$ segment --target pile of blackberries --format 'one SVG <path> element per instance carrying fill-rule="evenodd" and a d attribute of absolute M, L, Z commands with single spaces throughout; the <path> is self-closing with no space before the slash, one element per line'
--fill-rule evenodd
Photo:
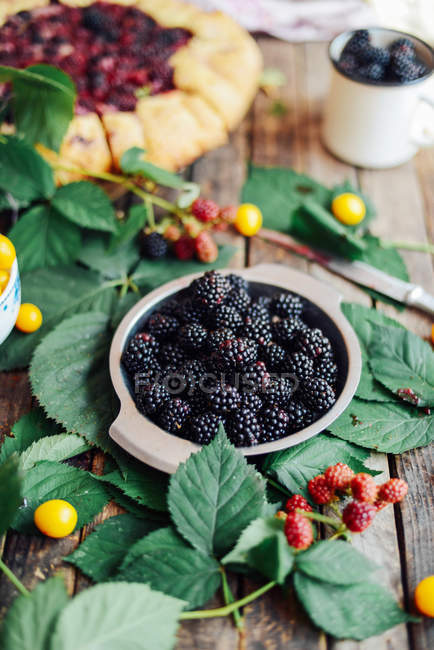
<path fill-rule="evenodd" d="M 418 57 L 413 43 L 410 39 L 403 37 L 396 40 L 386 47 L 375 47 L 371 41 L 371 35 L 367 29 L 356 30 L 346 44 L 337 63 L 338 68 L 345 74 L 357 80 L 367 80 L 373 82 L 391 82 L 406 83 L 421 78 L 429 72 L 428 68 Z"/>
<path fill-rule="evenodd" d="M 330 340 L 317 328 L 311 328 L 303 320 L 306 303 L 297 295 L 278 290 L 272 297 L 252 297 L 247 281 L 235 274 L 223 275 L 215 271 L 210 271 L 193 281 L 186 292 L 164 303 L 146 320 L 141 331 L 133 336 L 123 352 L 122 361 L 131 381 L 137 406 L 140 411 L 168 432 L 200 444 L 210 443 L 222 423 L 230 440 L 237 446 L 249 446 L 276 440 L 307 427 L 332 407 L 336 400 L 335 394 L 338 369 Z"/>

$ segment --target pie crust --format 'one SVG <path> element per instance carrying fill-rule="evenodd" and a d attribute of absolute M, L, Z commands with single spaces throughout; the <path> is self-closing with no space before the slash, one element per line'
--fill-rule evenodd
<path fill-rule="evenodd" d="M 170 57 L 169 62 L 174 71 L 175 90 L 138 99 L 134 111 L 112 111 L 103 113 L 101 117 L 95 112 L 75 116 L 71 122 L 60 149 L 60 158 L 95 172 L 102 172 L 118 167 L 121 156 L 130 147 L 137 146 L 146 150 L 146 159 L 169 170 L 177 170 L 189 164 L 202 154 L 225 143 L 229 132 L 239 124 L 255 96 L 262 67 L 262 58 L 258 47 L 252 37 L 228 16 L 218 11 L 207 13 L 190 4 L 175 0 L 104 0 L 111 3 L 134 6 L 149 15 L 163 27 L 180 27 L 190 30 L 193 37 Z M 50 0 L 3 0 L 0 4 L 0 26 L 10 14 L 48 5 Z M 60 4 L 82 7 L 93 4 L 93 0 L 59 0 Z"/>

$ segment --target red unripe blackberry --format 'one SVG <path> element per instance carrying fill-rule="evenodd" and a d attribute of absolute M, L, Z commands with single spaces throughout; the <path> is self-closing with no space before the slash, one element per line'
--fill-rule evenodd
<path fill-rule="evenodd" d="M 378 487 L 372 476 L 366 473 L 359 473 L 351 480 L 351 488 L 354 499 L 364 502 L 372 503 L 376 500 Z"/>
<path fill-rule="evenodd" d="M 351 481 L 354 476 L 353 470 L 347 465 L 343 463 L 338 463 L 334 465 L 329 467 L 324 473 L 327 485 L 331 488 L 343 490 L 349 487 Z"/>
<path fill-rule="evenodd" d="M 288 543 L 292 547 L 301 550 L 307 549 L 313 543 L 313 530 L 310 521 L 305 517 L 299 513 L 295 512 L 289 512 L 286 518 L 284 530 Z"/>
<path fill-rule="evenodd" d="M 195 253 L 195 240 L 188 235 L 184 235 L 179 238 L 174 244 L 173 249 L 176 257 L 181 260 L 188 260 L 192 259 Z"/>
<path fill-rule="evenodd" d="M 361 532 L 367 528 L 372 522 L 378 509 L 373 504 L 357 501 L 351 501 L 345 508 L 343 512 L 343 521 L 347 527 L 352 532 Z"/>
<path fill-rule="evenodd" d="M 306 499 L 301 494 L 295 494 L 288 499 L 285 507 L 287 512 L 292 512 L 298 509 L 305 510 L 303 511 L 311 512 L 312 508 Z"/>
<path fill-rule="evenodd" d="M 327 485 L 326 479 L 324 475 L 317 475 L 308 482 L 308 490 L 313 500 L 316 504 L 321 505 L 331 502 L 334 496 L 334 490 Z"/>
<path fill-rule="evenodd" d="M 392 478 L 385 483 L 379 487 L 378 495 L 378 499 L 385 502 L 390 503 L 396 503 L 401 501 L 406 495 L 408 491 L 408 484 L 404 480 L 396 478 Z"/>
<path fill-rule="evenodd" d="M 219 215 L 220 211 L 219 207 L 214 201 L 207 199 L 202 198 L 198 197 L 193 203 L 191 207 L 192 214 L 200 221 L 205 223 L 213 221 L 217 219 Z"/>
<path fill-rule="evenodd" d="M 237 214 L 237 206 L 233 205 L 228 205 L 221 208 L 219 214 L 219 218 L 224 222 L 228 224 L 233 224 L 235 221 Z"/>
<path fill-rule="evenodd" d="M 201 262 L 206 263 L 212 263 L 217 260 L 218 254 L 218 248 L 210 233 L 206 231 L 201 231 L 194 241 L 195 243 L 195 250 L 198 258 Z"/>

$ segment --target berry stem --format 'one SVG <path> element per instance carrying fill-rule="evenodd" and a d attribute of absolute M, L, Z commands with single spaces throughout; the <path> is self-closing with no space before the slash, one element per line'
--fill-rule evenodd
<path fill-rule="evenodd" d="M 222 578 L 222 588 L 224 600 L 226 605 L 233 603 L 235 599 L 234 598 L 228 582 L 226 572 L 223 566 L 220 567 Z M 244 631 L 244 619 L 238 608 L 232 613 L 235 625 L 239 631 Z"/>
<path fill-rule="evenodd" d="M 351 542 L 352 540 L 351 534 L 349 532 L 345 524 L 342 524 L 338 529 L 333 535 L 329 537 L 329 541 L 336 539 L 340 537 L 344 537 L 346 540 Z"/>
<path fill-rule="evenodd" d="M 311 512 L 305 511 L 301 509 L 296 509 L 296 512 L 310 519 L 326 524 L 330 525 L 337 529 L 341 528 L 341 522 L 335 519 L 321 514 L 316 512 Z"/>
<path fill-rule="evenodd" d="M 7 567 L 0 558 L 0 569 L 12 583 L 22 595 L 29 596 L 30 592 L 26 588 L 21 582 L 8 567 Z"/>
<path fill-rule="evenodd" d="M 380 244 L 381 248 L 387 249 L 394 248 L 403 249 L 428 253 L 434 255 L 434 245 L 429 243 L 423 242 L 396 241 L 380 240 Z"/>
<path fill-rule="evenodd" d="M 152 230 L 156 229 L 155 228 L 155 219 L 153 205 L 149 198 L 145 198 L 144 201 L 147 211 L 148 219 L 148 223 Z"/>
<path fill-rule="evenodd" d="M 275 581 L 271 581 L 255 591 L 241 599 L 233 602 L 223 607 L 207 610 L 197 610 L 182 612 L 179 617 L 179 620 L 187 620 L 205 618 L 223 617 L 229 615 L 238 609 L 250 603 L 272 589 L 277 584 Z"/>
<path fill-rule="evenodd" d="M 342 515 L 337 504 L 332 502 L 332 503 L 329 504 L 330 509 L 332 509 L 335 514 L 342 520 Z"/>

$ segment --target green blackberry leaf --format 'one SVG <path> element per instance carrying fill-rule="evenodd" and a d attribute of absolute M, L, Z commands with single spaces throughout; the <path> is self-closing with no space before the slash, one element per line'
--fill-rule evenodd
<path fill-rule="evenodd" d="M 116 292 L 111 283 L 103 278 L 100 274 L 75 266 L 60 267 L 41 269 L 26 273 L 21 277 L 22 287 L 22 302 L 30 302 L 36 304 L 41 309 L 44 319 L 41 328 L 32 334 L 26 334 L 14 330 L 0 348 L 0 369 L 4 370 L 23 367 L 29 364 L 33 351 L 42 339 L 56 326 L 64 319 L 75 314 L 92 310 L 109 314 L 112 310 L 117 298 Z"/>
<path fill-rule="evenodd" d="M 117 232 L 113 236 L 110 243 L 110 250 L 113 250 L 119 246 L 131 240 L 144 228 L 148 221 L 149 215 L 149 211 L 148 207 L 144 202 L 133 206 L 129 210 L 127 218 L 123 221 L 119 223 Z"/>
<path fill-rule="evenodd" d="M 339 540 L 324 540 L 316 543 L 306 550 L 297 554 L 296 563 L 297 569 L 309 576 L 318 580 L 334 584 L 346 585 L 365 581 L 368 574 L 378 568 L 375 564 L 346 542 Z"/>
<path fill-rule="evenodd" d="M 427 445 L 434 439 L 434 415 L 428 415 L 416 408 L 405 405 L 398 402 L 385 404 L 364 401 L 354 397 L 351 403 L 340 417 L 328 427 L 331 434 L 339 438 L 376 451 L 388 453 L 399 454 L 411 449 Z"/>
<path fill-rule="evenodd" d="M 182 601 L 152 590 L 147 585 L 122 583 L 118 582 L 98 585 L 82 592 L 71 601 L 61 613 L 57 621 L 49 650 L 76 650 L 80 648 L 105 649 L 114 648 L 150 650 L 170 650 L 174 647 L 178 616 L 185 605 Z"/>
<path fill-rule="evenodd" d="M 10 435 L 5 436 L 3 443 L 0 448 L 0 464 L 4 462 L 7 458 L 15 452 L 21 453 L 37 441 L 48 436 L 60 434 L 63 429 L 53 420 L 49 420 L 46 416 L 42 408 L 37 407 L 28 413 L 24 415 L 12 426 Z"/>
<path fill-rule="evenodd" d="M 32 146 L 15 136 L 8 136 L 2 135 L 0 139 L 0 187 L 10 193 L 20 201 L 31 202 L 38 199 L 49 198 L 54 194 L 55 188 L 53 173 L 47 162 L 40 156 Z"/>
<path fill-rule="evenodd" d="M 149 291 L 159 286 L 168 281 L 193 273 L 204 273 L 209 270 L 223 268 L 227 267 L 236 250 L 232 245 L 219 246 L 219 255 L 216 262 L 208 264 L 195 260 L 187 261 L 179 260 L 173 257 L 168 257 L 152 260 L 142 260 L 134 271 L 131 277 L 133 281 L 137 284 L 144 290 Z"/>
<path fill-rule="evenodd" d="M 78 181 L 61 186 L 56 191 L 52 200 L 52 204 L 65 218 L 79 226 L 95 230 L 111 232 L 117 232 L 118 226 L 114 209 L 110 200 L 106 193 L 98 186 L 88 181 Z"/>
<path fill-rule="evenodd" d="M 118 505 L 137 518 L 143 519 L 154 522 L 159 526 L 157 527 L 168 525 L 169 521 L 169 516 L 167 511 L 157 511 L 141 505 L 136 501 L 127 496 L 119 489 L 109 483 L 105 484 L 107 490 L 112 498 Z"/>
<path fill-rule="evenodd" d="M 64 499 L 76 508 L 78 515 L 77 530 L 89 522 L 103 509 L 109 499 L 107 493 L 102 484 L 94 479 L 89 473 L 66 464 L 49 461 L 42 461 L 27 471 L 24 476 L 23 489 L 24 505 L 19 508 L 12 523 L 12 527 L 20 532 L 32 534 L 38 533 L 33 521 L 34 510 L 42 503 L 51 499 Z"/>
<path fill-rule="evenodd" d="M 57 617 L 68 602 L 68 597 L 63 579 L 59 577 L 54 577 L 46 580 L 35 587 L 29 595 L 18 596 L 14 601 L 5 618 L 0 636 L 0 644 L 2 648 L 13 650 L 50 650 L 50 640 Z"/>
<path fill-rule="evenodd" d="M 55 266 L 59 264 L 67 264 L 75 260 L 79 253 L 81 245 L 81 234 L 79 229 L 75 224 L 68 222 L 57 210 L 45 204 L 34 206 L 24 213 L 9 232 L 8 236 L 14 244 L 17 251 L 20 273 L 31 271 L 37 268 Z"/>
<path fill-rule="evenodd" d="M 400 398 L 416 406 L 423 407 L 434 406 L 434 356 L 431 346 L 416 335 L 407 330 L 382 327 L 372 325 L 372 337 L 369 349 L 369 365 L 375 379 Z"/>
<path fill-rule="evenodd" d="M 0 500 L 0 536 L 8 529 L 11 524 L 22 501 L 22 476 L 18 456 L 14 454 L 0 466 L 0 493 L 4 496 Z"/>
<path fill-rule="evenodd" d="M 148 584 L 153 589 L 188 602 L 188 608 L 198 607 L 210 600 L 219 586 L 221 576 L 218 562 L 213 558 L 191 547 L 171 528 L 165 528 L 152 532 L 137 542 L 128 552 L 115 579 L 130 582 L 140 582 Z"/>
<path fill-rule="evenodd" d="M 284 526 L 283 520 L 273 517 L 262 518 L 262 517 L 254 520 L 243 530 L 234 547 L 228 554 L 223 557 L 222 564 L 246 564 L 248 560 L 249 551 L 258 546 L 266 539 L 283 532 Z"/>
<path fill-rule="evenodd" d="M 407 282 L 409 281 L 409 275 L 404 260 L 398 251 L 394 248 L 385 248 L 381 247 L 379 238 L 366 234 L 363 239 L 367 246 L 359 258 L 362 261 L 375 267 L 388 274 Z M 401 311 L 405 308 L 403 304 L 376 291 L 363 286 L 361 287 L 375 299 L 388 304 L 392 304 L 397 310 Z"/>
<path fill-rule="evenodd" d="M 90 449 L 90 447 L 81 436 L 75 434 L 65 433 L 46 437 L 32 443 L 20 456 L 20 463 L 23 470 L 29 470 L 37 463 L 41 461 L 60 461 L 69 459 L 82 453 Z"/>
<path fill-rule="evenodd" d="M 116 329 L 125 315 L 142 297 L 142 293 L 128 292 L 118 300 L 114 309 L 113 314 L 111 320 L 111 325 L 113 329 Z"/>
<path fill-rule="evenodd" d="M 294 584 L 297 595 L 307 613 L 315 625 L 336 638 L 349 638 L 357 640 L 362 640 L 381 633 L 390 628 L 401 623 L 418 620 L 408 614 L 399 607 L 392 595 L 378 585 L 372 583 L 364 582 L 352 585 L 334 585 L 316 580 L 300 572 L 296 572 L 294 578 Z"/>
<path fill-rule="evenodd" d="M 63 559 L 79 568 L 83 573 L 97 582 L 105 581 L 113 575 L 132 547 L 138 540 L 158 526 L 155 522 L 139 519 L 130 514 L 123 514 L 112 517 L 96 527 L 95 531 L 86 538 L 74 552 Z"/>
<path fill-rule="evenodd" d="M 294 555 L 293 550 L 289 545 L 284 533 L 281 531 L 276 534 L 263 540 L 260 544 L 249 551 L 247 561 L 250 566 L 258 571 L 271 580 L 275 581 L 279 584 L 284 584 L 287 577 L 292 570 L 294 563 Z"/>
<path fill-rule="evenodd" d="M 170 513 L 177 528 L 184 538 L 200 551 L 207 553 L 220 555 L 228 551 L 248 524 L 261 514 L 265 500 L 265 481 L 246 461 L 241 452 L 230 445 L 222 426 L 220 431 L 211 443 L 192 455 L 186 462 L 181 464 L 170 480 L 168 501 Z"/>
<path fill-rule="evenodd" d="M 109 279 L 125 279 L 132 268 L 137 265 L 140 259 L 139 247 L 137 243 L 131 240 L 112 250 L 110 246 L 110 236 L 105 233 L 87 232 L 82 247 L 78 260 L 95 271 L 99 272 L 105 277 Z"/>
<path fill-rule="evenodd" d="M 185 183 L 184 179 L 178 175 L 156 166 L 148 161 L 144 160 L 145 150 L 138 147 L 132 147 L 125 152 L 121 158 L 120 165 L 123 172 L 127 174 L 142 176 L 162 186 L 177 189 L 182 189 Z"/>
<path fill-rule="evenodd" d="M 356 472 L 365 472 L 375 475 L 380 473 L 367 467 L 364 462 L 369 456 L 369 452 L 354 444 L 335 439 L 324 433 L 288 449 L 268 455 L 262 468 L 263 472 L 275 479 L 292 493 L 298 493 L 308 498 L 307 484 L 310 479 L 321 473 L 329 466 L 339 461 L 347 464 Z"/>
<path fill-rule="evenodd" d="M 110 441 L 107 434 L 108 428 L 115 416 L 115 403 L 108 368 L 108 352 L 111 340 L 111 331 L 108 326 L 109 318 L 105 314 L 97 312 L 89 312 L 66 319 L 44 338 L 35 351 L 30 368 L 30 379 L 33 392 L 48 415 L 64 426 L 69 432 L 82 434 L 90 442 L 108 450 L 114 446 Z"/>

